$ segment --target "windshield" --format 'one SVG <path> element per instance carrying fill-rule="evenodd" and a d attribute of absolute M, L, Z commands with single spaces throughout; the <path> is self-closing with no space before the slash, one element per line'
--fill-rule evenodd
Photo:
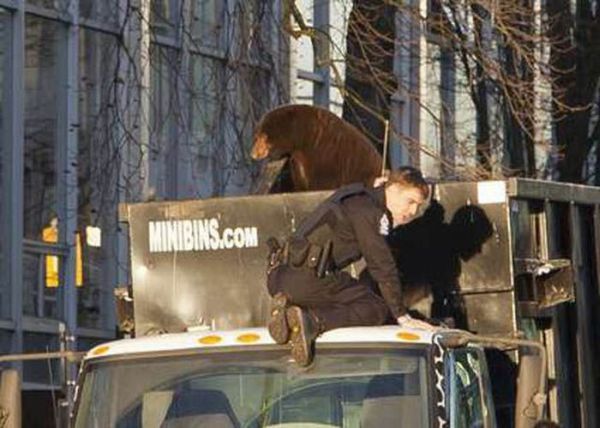
<path fill-rule="evenodd" d="M 427 363 L 424 349 L 373 348 L 369 349 L 319 349 L 315 363 L 309 369 L 302 369 L 289 360 L 288 351 L 272 350 L 205 353 L 195 355 L 159 357 L 92 364 L 87 371 L 82 388 L 75 427 L 155 428 L 196 427 L 227 428 L 292 427 L 429 427 Z"/>

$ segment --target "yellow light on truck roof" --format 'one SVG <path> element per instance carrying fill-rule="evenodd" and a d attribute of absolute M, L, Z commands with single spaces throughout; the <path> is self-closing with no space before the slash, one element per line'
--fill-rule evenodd
<path fill-rule="evenodd" d="M 408 332 L 398 332 L 396 336 L 398 339 L 408 341 L 416 341 L 420 339 L 420 336 L 414 333 Z"/>
<path fill-rule="evenodd" d="M 214 345 L 219 343 L 222 341 L 222 337 L 221 337 L 217 335 L 208 335 L 198 339 L 198 343 L 202 344 L 203 345 Z"/>
<path fill-rule="evenodd" d="M 105 354 L 109 351 L 110 347 L 105 345 L 104 346 L 100 346 L 92 350 L 91 353 L 94 356 L 99 356 Z"/>
<path fill-rule="evenodd" d="M 260 340 L 260 336 L 258 334 L 252 333 L 246 333 L 248 334 L 243 334 L 237 337 L 237 341 L 241 343 L 252 343 L 256 342 Z"/>

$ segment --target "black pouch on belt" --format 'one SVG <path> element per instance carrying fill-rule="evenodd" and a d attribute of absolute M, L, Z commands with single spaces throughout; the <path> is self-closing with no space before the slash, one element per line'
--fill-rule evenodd
<path fill-rule="evenodd" d="M 309 250 L 311 246 L 309 241 L 304 238 L 293 237 L 287 242 L 288 256 L 289 264 L 294 267 L 300 267 L 304 266 L 305 262 L 307 261 Z"/>

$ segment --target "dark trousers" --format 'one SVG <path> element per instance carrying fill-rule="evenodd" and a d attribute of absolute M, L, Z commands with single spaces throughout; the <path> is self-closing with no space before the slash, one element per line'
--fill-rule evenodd
<path fill-rule="evenodd" d="M 280 265 L 269 274 L 267 283 L 270 296 L 282 292 L 288 296 L 290 303 L 301 307 L 317 318 L 322 332 L 342 327 L 383 325 L 391 320 L 391 314 L 383 299 L 367 284 L 358 281 L 345 272 L 332 274 L 322 278 L 318 278 L 313 271 L 306 268 L 294 268 L 287 265 Z"/>

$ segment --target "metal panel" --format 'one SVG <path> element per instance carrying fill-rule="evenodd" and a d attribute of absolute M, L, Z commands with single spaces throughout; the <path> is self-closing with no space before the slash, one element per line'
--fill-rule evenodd
<path fill-rule="evenodd" d="M 518 179 L 514 178 L 507 181 L 508 185 L 508 194 L 510 197 L 530 199 L 550 200 L 554 202 L 573 202 L 578 204 L 589 205 L 600 204 L 600 188 L 596 187 L 567 183 L 563 183 L 546 181 L 529 179 Z"/>
<path fill-rule="evenodd" d="M 5 239 L 3 244 L 7 250 L 1 272 L 6 272 L 10 286 L 11 302 L 10 315 L 15 327 L 10 352 L 17 353 L 22 351 L 22 312 L 23 298 L 22 294 L 23 220 L 23 155 L 24 133 L 24 34 L 25 28 L 24 11 L 24 0 L 20 0 L 18 4 L 19 8 L 12 15 L 10 33 L 10 48 L 8 74 L 9 83 L 6 87 L 6 98 L 2 101 L 7 108 L 3 110 L 6 115 L 5 132 L 1 141 L 5 162 L 2 169 L 3 173 L 2 182 L 7 193 L 0 208 L 4 210 L 4 221 L 2 225 L 2 232 Z"/>
<path fill-rule="evenodd" d="M 596 295 L 600 296 L 600 205 L 595 205 L 593 212 L 593 225 L 594 247 L 594 255 L 593 253 L 596 278 L 596 284 L 595 291 Z M 600 332 L 596 332 L 597 336 Z M 598 343 L 598 340 L 595 342 Z"/>
<path fill-rule="evenodd" d="M 76 245 L 75 244 L 78 216 L 77 192 L 78 180 L 77 168 L 79 119 L 78 111 L 79 65 L 79 0 L 69 1 L 68 12 L 72 21 L 62 29 L 59 47 L 59 76 L 64 76 L 64 82 L 57 94 L 59 98 L 58 106 L 57 129 L 58 141 L 56 161 L 57 170 L 57 211 L 59 222 L 59 242 L 65 243 L 69 249 L 61 270 L 63 287 L 59 287 L 59 295 L 63 300 L 58 302 L 62 307 L 62 314 L 66 327 L 66 350 L 72 350 L 74 345 L 74 336 L 77 326 L 77 294 L 75 286 Z M 77 368 L 76 364 L 68 363 L 64 371 L 64 391 L 69 412 L 73 407 L 74 391 Z"/>
<path fill-rule="evenodd" d="M 435 200 L 423 215 L 411 223 L 394 231 L 391 239 L 405 283 L 431 283 L 435 300 L 443 300 L 449 295 L 457 296 L 452 298 L 464 304 L 465 319 L 459 321 L 459 325 L 486 334 L 506 333 L 511 335 L 516 328 L 515 299 L 514 295 L 510 230 L 504 182 L 495 182 L 491 189 L 497 191 L 498 195 L 482 194 L 487 188 L 476 183 L 446 183 L 437 185 L 435 189 Z M 442 314 L 434 310 L 434 316 L 450 316 L 444 309 Z"/>
<path fill-rule="evenodd" d="M 465 307 L 465 315 L 468 321 L 468 327 L 470 331 L 480 334 L 494 334 L 507 335 L 511 334 L 516 330 L 515 309 L 515 297 L 512 291 L 505 292 L 478 294 L 468 294 L 463 296 Z"/>
<path fill-rule="evenodd" d="M 439 186 L 440 203 L 444 206 L 445 214 L 445 219 L 449 226 L 457 228 L 459 233 L 456 237 L 460 242 L 460 251 L 459 256 L 462 262 L 462 266 L 459 279 L 461 293 L 489 291 L 509 291 L 513 289 L 512 267 L 510 231 L 508 220 L 508 207 L 506 202 L 479 204 L 481 198 L 479 183 L 460 183 Z M 491 234 L 487 236 L 489 226 Z"/>
<path fill-rule="evenodd" d="M 77 166 L 78 112 L 78 44 L 79 28 L 77 24 L 78 14 L 78 1 L 71 1 L 69 5 L 69 11 L 74 21 L 71 25 L 61 27 L 59 45 L 58 74 L 61 78 L 58 92 L 57 136 L 58 140 L 56 158 L 57 194 L 57 212 L 59 223 L 59 241 L 67 246 L 68 250 L 61 268 L 61 275 L 63 287 L 59 288 L 61 315 L 65 322 L 69 332 L 75 332 L 77 320 L 77 296 L 75 288 L 75 241 L 77 225 L 77 192 L 73 191 L 77 186 Z"/>
<path fill-rule="evenodd" d="M 572 256 L 573 267 L 575 271 L 577 326 L 577 341 L 579 374 L 581 391 L 582 427 L 597 427 L 597 384 L 595 374 L 595 357 L 592 327 L 593 323 L 592 311 L 596 309 L 592 307 L 595 300 L 592 293 L 597 289 L 592 282 L 592 273 L 590 268 L 589 239 L 584 223 L 586 220 L 582 217 L 581 207 L 571 204 L 570 211 Z"/>
<path fill-rule="evenodd" d="M 555 372 L 554 378 L 549 379 L 549 402 L 551 416 L 565 427 L 573 427 L 577 426 L 579 400 L 572 398 L 578 396 L 578 388 L 577 383 L 572 380 L 577 378 L 577 370 L 576 365 L 572 363 L 576 358 L 574 342 L 575 324 L 572 316 L 574 305 L 568 304 L 562 304 L 551 309 L 551 329 L 547 334 L 553 338 L 548 342 L 547 346 L 553 346 L 552 350 L 547 350 L 554 355 L 554 366 L 549 368 L 549 374 Z M 567 205 L 563 203 L 555 203 L 546 199 L 544 206 L 546 231 L 545 236 L 545 245 L 541 252 L 541 258 L 551 258 L 570 257 L 563 241 L 565 238 L 563 217 L 568 217 Z M 551 359 L 548 364 L 553 364 Z"/>
<path fill-rule="evenodd" d="M 575 346 L 571 346 L 574 341 L 574 332 L 572 316 L 572 305 L 561 305 L 553 309 L 554 315 L 552 320 L 553 328 L 553 337 L 555 345 L 554 350 L 556 362 L 556 389 L 558 414 L 560 415 L 558 420 L 563 427 L 576 427 L 579 416 L 578 408 L 579 402 L 579 398 L 573 398 L 579 396 L 577 382 L 572 381 L 577 378 L 577 371 L 576 364 L 572 363 L 576 360 Z"/>
<path fill-rule="evenodd" d="M 272 236 L 283 240 L 328 192 L 313 193 L 272 195 L 169 203 L 154 203 L 130 205 L 128 215 L 131 240 L 131 254 L 134 291 L 134 310 L 136 321 L 136 334 L 141 335 L 158 331 L 181 331 L 187 326 L 203 323 L 219 328 L 264 325 L 268 315 L 268 298 L 265 281 L 265 273 L 267 252 L 266 240 Z M 257 243 L 243 233 L 256 233 Z M 177 220 L 195 220 L 199 223 L 178 223 Z M 151 238 L 154 251 L 150 252 Z"/>
<path fill-rule="evenodd" d="M 410 163 L 411 159 L 406 139 L 414 136 L 410 130 L 416 128 L 415 124 L 419 118 L 412 116 L 410 94 L 416 91 L 411 72 L 415 56 L 413 51 L 414 37 L 412 33 L 412 20 L 402 8 L 397 8 L 395 14 L 395 42 L 397 47 L 394 51 L 394 57 L 393 72 L 399 83 L 397 91 L 392 95 L 390 116 L 392 133 L 391 131 L 389 153 L 390 165 L 394 168 Z"/>

